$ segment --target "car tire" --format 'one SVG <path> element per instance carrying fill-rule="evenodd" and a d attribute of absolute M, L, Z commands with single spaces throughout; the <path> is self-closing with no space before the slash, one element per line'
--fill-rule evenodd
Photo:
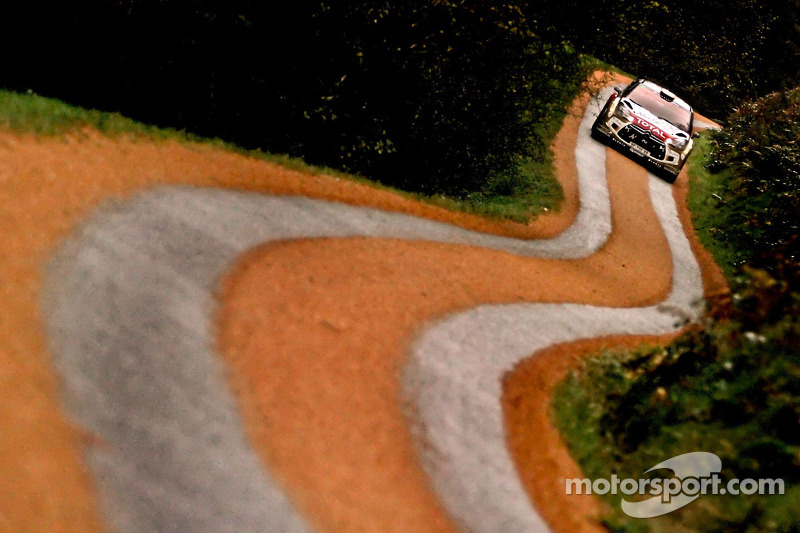
<path fill-rule="evenodd" d="M 680 171 L 677 173 L 667 170 L 663 170 L 659 173 L 659 177 L 668 183 L 672 184 L 676 181 L 680 173 Z"/>
<path fill-rule="evenodd" d="M 610 105 L 610 98 L 604 106 L 591 126 L 593 135 L 600 125 L 603 119 L 606 118 L 608 109 Z"/>

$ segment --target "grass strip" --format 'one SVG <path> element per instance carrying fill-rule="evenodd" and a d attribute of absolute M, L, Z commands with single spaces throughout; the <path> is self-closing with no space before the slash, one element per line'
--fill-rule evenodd
<path fill-rule="evenodd" d="M 221 140 L 205 138 L 180 130 L 151 126 L 115 113 L 82 108 L 51 98 L 44 97 L 30 92 L 24 94 L 0 89 L 0 127 L 22 134 L 50 136 L 62 136 L 75 133 L 86 127 L 93 128 L 105 135 L 112 137 L 124 135 L 152 140 L 170 140 L 189 143 L 199 143 L 269 161 L 294 170 L 315 174 L 326 174 L 363 183 L 452 210 L 527 223 L 542 213 L 558 211 L 563 201 L 563 190 L 555 177 L 551 149 L 547 151 L 540 160 L 520 159 L 516 172 L 489 178 L 482 189 L 463 198 L 438 195 L 431 196 L 403 191 L 377 183 L 364 176 L 349 174 L 328 167 L 311 165 L 299 158 L 255 150 L 247 150 Z M 568 107 L 583 88 L 577 87 L 564 87 L 560 100 L 553 103 L 553 111 L 540 127 L 547 145 L 551 144 L 566 117 Z"/>

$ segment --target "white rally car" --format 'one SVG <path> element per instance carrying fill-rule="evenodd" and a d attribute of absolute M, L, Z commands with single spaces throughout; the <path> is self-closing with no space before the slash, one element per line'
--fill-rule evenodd
<path fill-rule="evenodd" d="M 693 148 L 693 139 L 697 136 L 692 134 L 694 115 L 692 108 L 683 100 L 670 91 L 652 82 L 641 79 L 631 83 L 623 90 L 616 88 L 592 126 L 592 136 L 596 139 L 611 145 L 634 156 L 656 170 L 657 174 L 670 183 L 675 181 Z"/>

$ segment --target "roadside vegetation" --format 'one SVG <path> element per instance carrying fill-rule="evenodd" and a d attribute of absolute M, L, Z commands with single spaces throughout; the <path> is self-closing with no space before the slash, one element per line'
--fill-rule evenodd
<path fill-rule="evenodd" d="M 703 135 L 691 169 L 690 207 L 701 239 L 725 271 L 732 291 L 711 301 L 704 319 L 666 347 L 647 347 L 631 352 L 606 352 L 590 358 L 560 386 L 553 405 L 556 422 L 588 478 L 628 477 L 639 479 L 649 467 L 676 455 L 696 451 L 715 452 L 723 461 L 722 479 L 781 478 L 787 483 L 785 496 L 706 496 L 677 511 L 656 519 L 638 520 L 627 517 L 619 507 L 620 496 L 610 497 L 606 523 L 611 531 L 791 532 L 800 530 L 800 262 L 797 255 L 800 218 L 800 89 L 779 92 L 742 104 L 722 131 Z"/>
<path fill-rule="evenodd" d="M 325 174 L 366 184 L 448 209 L 492 217 L 528 222 L 540 213 L 558 210 L 564 194 L 554 174 L 550 149 L 540 160 L 528 159 L 516 172 L 495 176 L 481 190 L 462 196 L 453 196 L 412 192 L 382 184 L 366 177 L 325 166 L 309 164 L 304 159 L 283 154 L 275 154 L 257 149 L 246 149 L 218 138 L 207 138 L 181 130 L 153 126 L 126 117 L 120 114 L 78 107 L 53 98 L 43 97 L 32 92 L 20 93 L 0 89 L 0 127 L 19 133 L 49 136 L 81 135 L 84 128 L 88 127 L 110 137 L 123 136 L 153 140 L 168 140 L 187 143 L 198 143 L 272 162 L 294 170 L 315 174 Z M 560 114 L 554 114 L 543 127 L 548 142 L 552 142 L 566 114 L 566 109 Z"/>
<path fill-rule="evenodd" d="M 273 162 L 289 168 L 315 174 L 326 174 L 363 181 L 370 181 L 363 178 L 341 172 L 331 168 L 307 164 L 301 159 L 279 154 L 271 154 L 257 149 L 248 150 L 216 138 L 206 138 L 181 130 L 159 127 L 143 123 L 126 117 L 119 113 L 88 109 L 66 103 L 57 99 L 40 96 L 30 91 L 22 93 L 0 89 L 0 128 L 20 134 L 61 137 L 67 135 L 81 135 L 84 128 L 90 128 L 109 137 L 126 136 L 134 139 L 167 140 L 190 143 L 199 143 Z"/>
<path fill-rule="evenodd" d="M 642 77 L 652 79 L 675 91 L 707 116 L 722 122 L 743 100 L 759 98 L 775 91 L 788 89 L 800 85 L 800 0 L 707 0 L 699 3 L 682 0 L 644 0 L 633 2 L 621 2 L 617 0 L 538 0 L 529 2 L 526 13 L 536 18 L 543 31 L 551 32 L 548 39 L 561 38 L 570 42 L 580 50 Z"/>
<path fill-rule="evenodd" d="M 690 204 L 700 237 L 727 274 L 732 293 L 711 303 L 705 320 L 665 348 L 644 347 L 632 353 L 606 353 L 590 359 L 562 385 L 554 404 L 557 421 L 588 477 L 639 477 L 647 467 L 682 452 L 704 450 L 719 454 L 727 477 L 783 477 L 789 489 L 785 497 L 706 497 L 675 513 L 651 521 L 631 521 L 612 499 L 607 524 L 616 531 L 799 531 L 800 527 L 800 272 L 798 252 L 800 211 L 800 92 L 791 89 L 800 83 L 800 0 L 646 0 L 642 2 L 543 0 L 508 3 L 449 0 L 358 0 L 346 3 L 315 0 L 165 2 L 157 0 L 90 0 L 47 6 L 21 2 L 0 4 L 0 43 L 9 51 L 0 74 L 0 125 L 20 131 L 57 136 L 89 125 L 105 133 L 210 143 L 313 172 L 336 173 L 402 190 L 447 207 L 523 221 L 559 206 L 563 194 L 553 175 L 550 145 L 572 101 L 596 63 L 586 53 L 674 89 L 705 114 L 726 123 L 724 131 L 701 138 L 693 161 Z"/>
<path fill-rule="evenodd" d="M 312 165 L 328 167 L 480 213 L 526 220 L 545 210 L 558 209 L 563 194 L 553 175 L 549 146 L 571 102 L 582 88 L 591 67 L 567 41 L 538 33 L 536 23 L 518 5 L 494 2 L 361 0 L 347 3 L 288 0 L 264 3 L 249 0 L 184 2 L 90 0 L 79 5 L 55 5 L 44 11 L 23 4 L 0 6 L 0 19 L 15 22 L 0 34 L 0 42 L 17 51 L 0 74 L 0 87 L 23 93 L 29 90 L 82 107 L 117 111 L 138 121 L 223 140 L 241 147 L 300 158 Z M 37 48 L 18 45 L 35 40 Z"/>
<path fill-rule="evenodd" d="M 546 209 L 557 209 L 563 194 L 553 176 L 549 146 L 569 104 L 596 63 L 582 60 L 588 54 L 671 87 L 712 118 L 725 118 L 744 97 L 754 98 L 800 83 L 800 0 L 714 0 L 702 3 L 671 0 L 635 2 L 563 0 L 500 2 L 359 0 L 346 3 L 302 0 L 165 2 L 156 0 L 91 0 L 77 4 L 57 3 L 45 10 L 27 2 L 0 5 L 0 44 L 12 51 L 0 72 L 0 87 L 25 94 L 28 90 L 84 108 L 116 111 L 137 121 L 287 157 L 352 174 L 475 212 L 525 221 Z"/>

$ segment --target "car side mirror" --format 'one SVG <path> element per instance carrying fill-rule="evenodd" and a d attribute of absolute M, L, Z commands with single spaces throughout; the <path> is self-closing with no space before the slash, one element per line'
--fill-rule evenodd
<path fill-rule="evenodd" d="M 614 86 L 613 88 L 618 94 L 622 92 L 622 89 L 617 86 Z"/>
<path fill-rule="evenodd" d="M 700 137 L 700 133 L 699 132 L 695 132 L 692 134 L 692 138 L 695 139 L 699 138 Z"/>

